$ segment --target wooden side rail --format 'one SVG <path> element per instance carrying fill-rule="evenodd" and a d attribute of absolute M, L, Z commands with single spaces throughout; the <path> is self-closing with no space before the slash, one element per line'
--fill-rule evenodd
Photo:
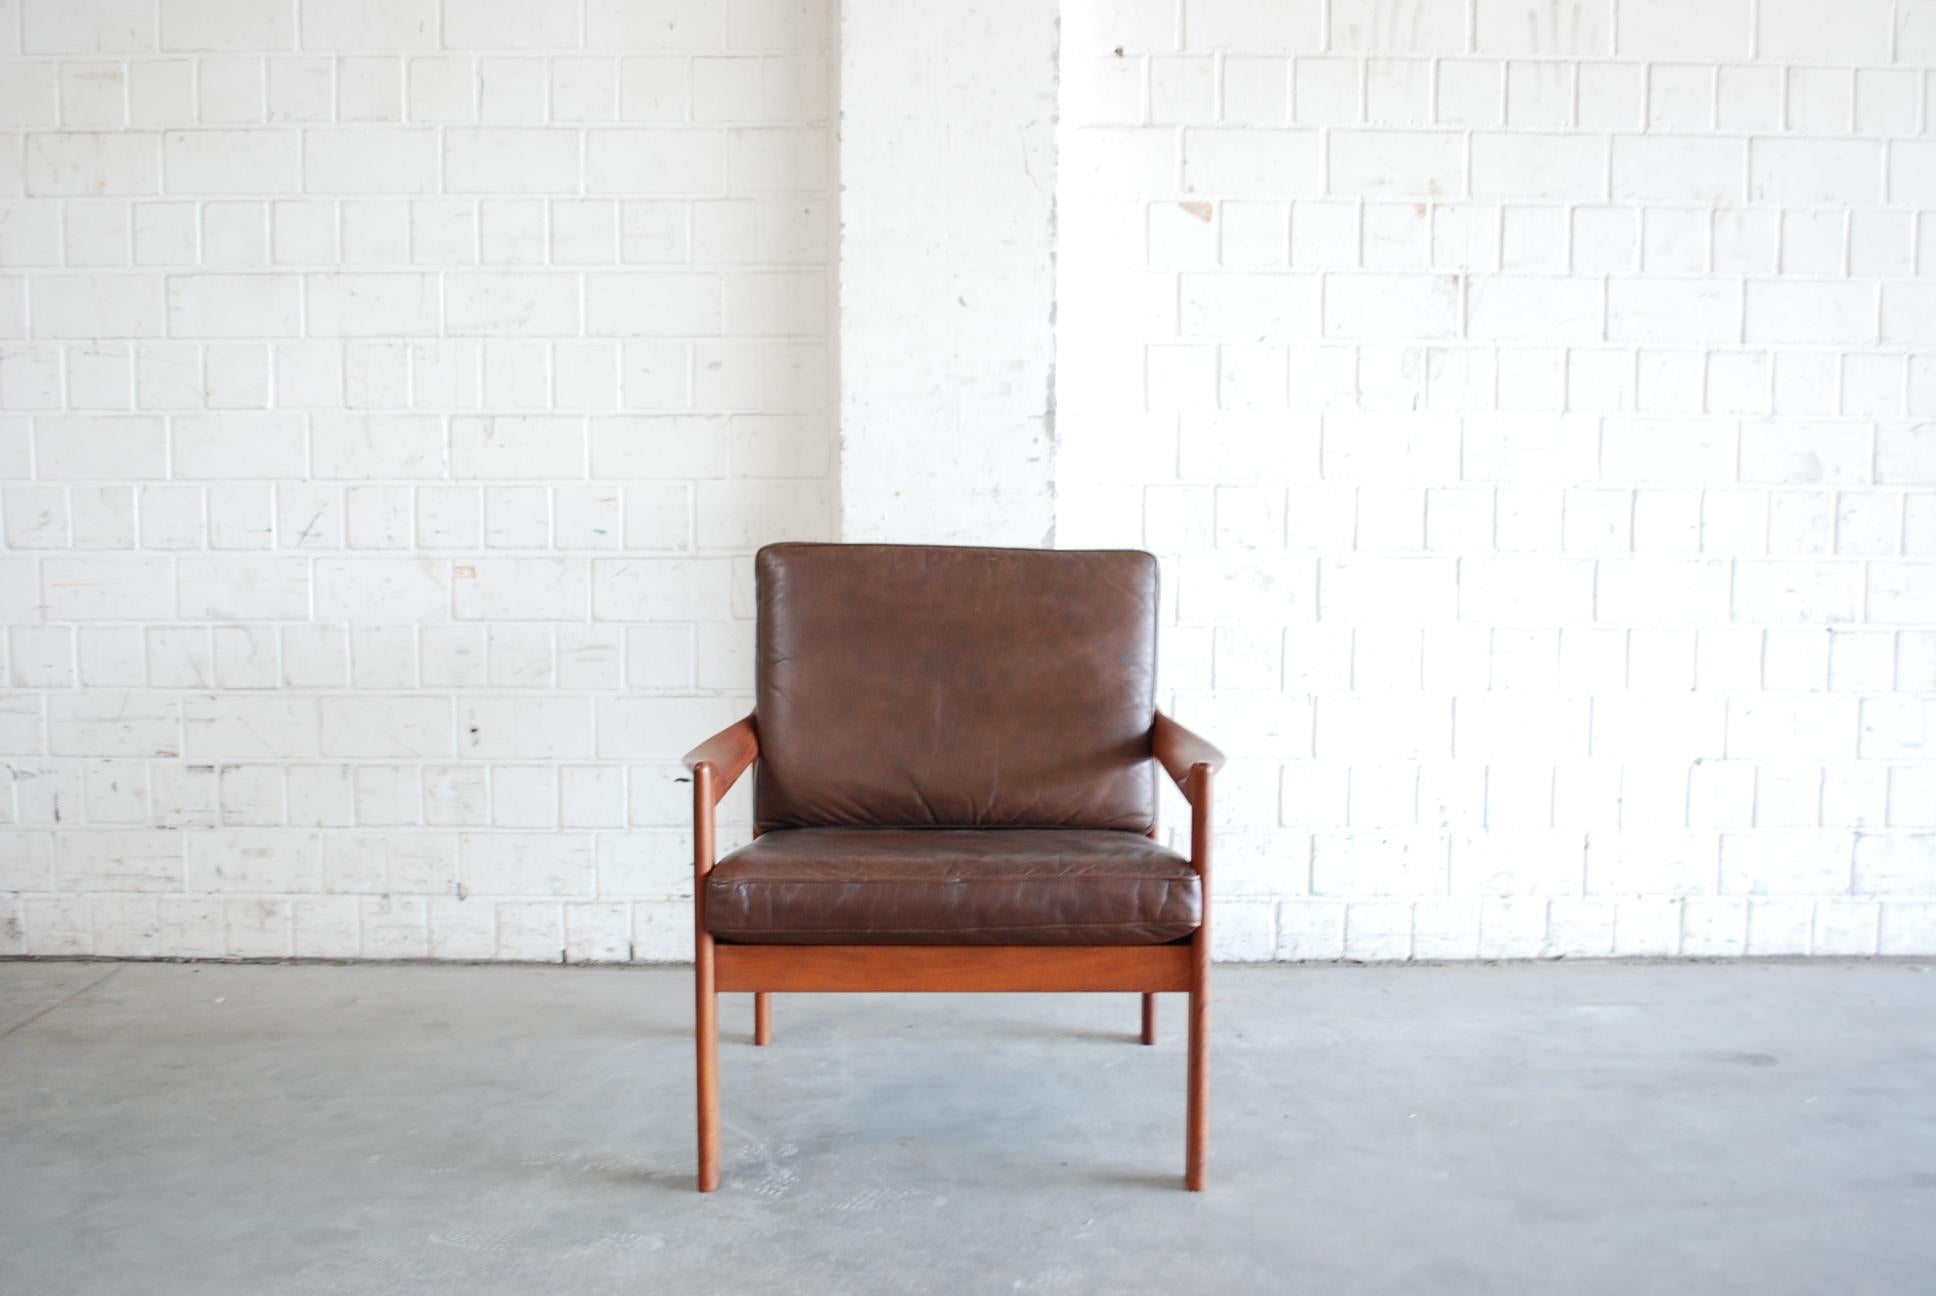
<path fill-rule="evenodd" d="M 721 992 L 1163 992 L 1191 990 L 1192 950 L 1190 944 L 1102 947 L 844 946 L 738 945 L 714 942 L 716 989 Z"/>

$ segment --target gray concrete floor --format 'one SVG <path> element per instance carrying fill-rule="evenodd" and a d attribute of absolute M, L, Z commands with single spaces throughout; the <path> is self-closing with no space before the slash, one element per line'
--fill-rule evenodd
<path fill-rule="evenodd" d="M 1914 963 L 1808 964 L 1222 968 L 1217 975 L 1211 1192 L 1182 1192 L 1182 999 L 1166 995 L 1160 1046 L 1138 1047 L 1133 996 L 807 996 L 776 999 L 775 1047 L 752 1048 L 750 999 L 727 996 L 722 1054 L 727 1176 L 711 1198 L 692 1192 L 690 974 L 678 969 L 0 963 L 0 1293 L 780 1292 L 1923 1293 L 1936 1289 L 1936 973 Z"/>

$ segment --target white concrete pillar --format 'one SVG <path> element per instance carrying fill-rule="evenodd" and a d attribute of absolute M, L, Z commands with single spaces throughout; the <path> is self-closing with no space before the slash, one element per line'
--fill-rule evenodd
<path fill-rule="evenodd" d="M 1053 537 L 1054 215 L 1058 5 L 1036 0 L 841 0 L 839 51 L 839 309 L 841 538 L 848 540 L 1049 545 Z"/>

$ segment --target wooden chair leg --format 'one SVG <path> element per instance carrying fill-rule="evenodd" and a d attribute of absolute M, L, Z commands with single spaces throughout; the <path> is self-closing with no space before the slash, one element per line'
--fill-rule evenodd
<path fill-rule="evenodd" d="M 757 1046 L 765 1046 L 771 1043 L 772 1024 L 771 1019 L 771 992 L 756 992 L 754 996 L 755 1028 L 754 1041 Z"/>
<path fill-rule="evenodd" d="M 1142 1016 L 1141 1033 L 1141 1043 L 1145 1045 L 1154 1045 L 1157 1041 L 1157 1030 L 1156 997 L 1154 993 L 1144 993 L 1141 997 Z"/>
<path fill-rule="evenodd" d="M 1198 961 L 1189 998 L 1186 1133 L 1186 1186 L 1191 1191 L 1204 1191 L 1207 1185 L 1209 998 L 1208 966 L 1205 958 Z"/>
<path fill-rule="evenodd" d="M 714 942 L 711 937 L 703 934 L 698 937 L 695 953 L 697 1080 L 698 1190 L 703 1193 L 716 1190 L 720 1177 L 720 1112 L 717 1082 L 718 1060 L 717 999 L 715 984 Z"/>

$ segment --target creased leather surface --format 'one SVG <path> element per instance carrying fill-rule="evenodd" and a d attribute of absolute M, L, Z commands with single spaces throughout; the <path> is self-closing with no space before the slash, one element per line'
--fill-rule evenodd
<path fill-rule="evenodd" d="M 1154 711 L 1157 567 L 1147 553 L 869 545 L 782 544 L 758 553 L 757 721 L 762 749 L 755 777 L 755 818 L 761 828 L 835 826 L 1149 828 L 1156 806 L 1149 737 Z"/>
<path fill-rule="evenodd" d="M 1109 830 L 832 828 L 785 830 L 765 834 L 716 863 L 705 882 L 706 925 L 718 939 L 748 943 L 925 945 L 1123 945 L 1163 943 L 1187 937 L 1199 926 L 1201 901 L 1197 876 L 1186 859 L 1141 834 Z"/>

